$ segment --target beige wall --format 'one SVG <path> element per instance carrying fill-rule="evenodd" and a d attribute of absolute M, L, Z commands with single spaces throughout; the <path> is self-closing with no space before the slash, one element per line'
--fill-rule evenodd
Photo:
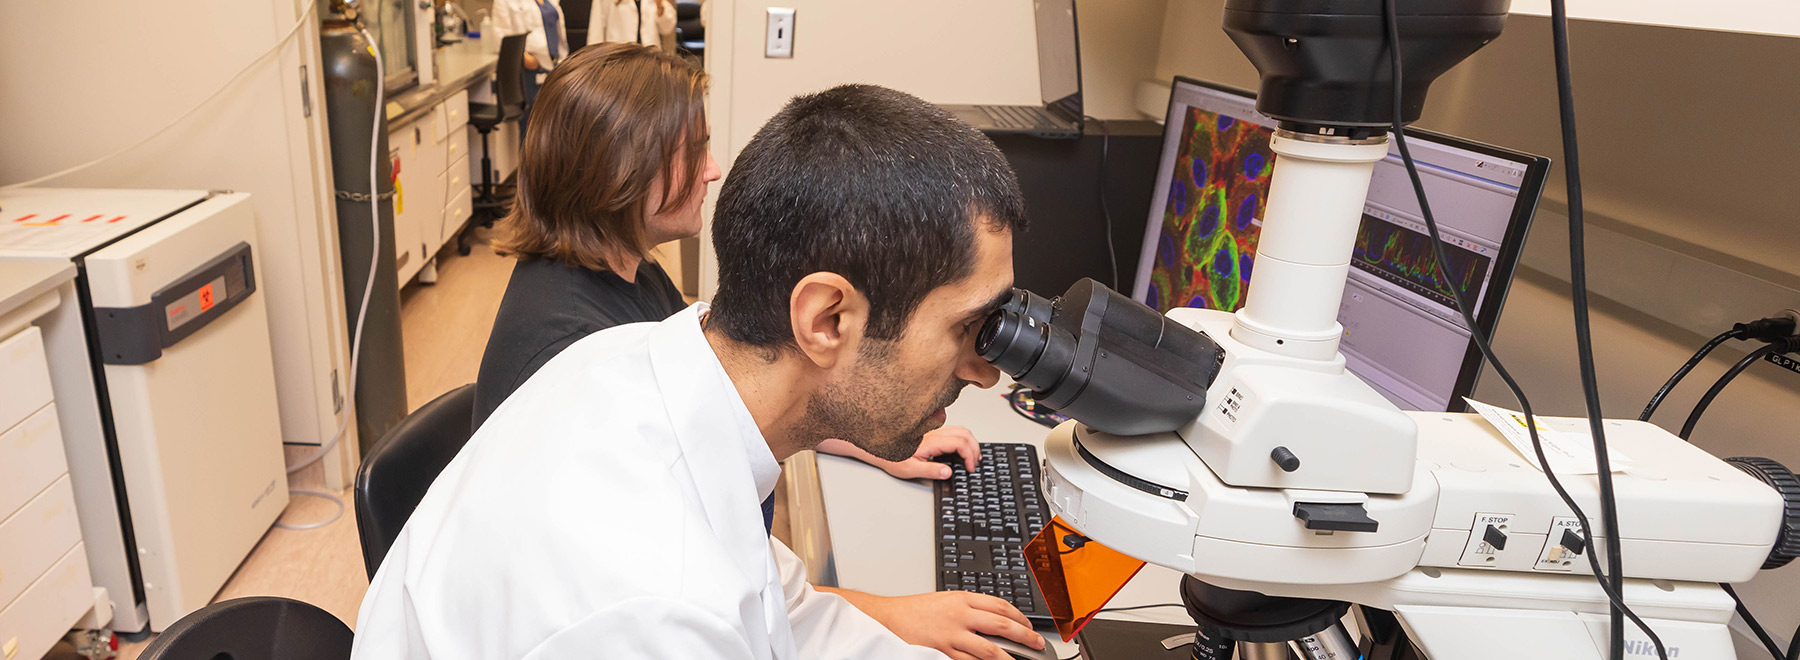
<path fill-rule="evenodd" d="M 713 154 L 728 176 L 732 160 L 762 124 L 793 96 L 853 81 L 891 86 L 935 102 L 1023 104 L 1039 103 L 1035 43 L 1029 0 L 911 0 L 903 3 L 880 0 L 709 0 L 707 69 L 713 80 L 709 104 Z M 770 6 L 796 9 L 793 58 L 764 58 L 766 10 Z M 709 229 L 702 232 L 700 297 L 709 298 L 717 285 Z M 709 220 L 719 186 L 712 186 L 705 212 Z"/>
<path fill-rule="evenodd" d="M 1085 113 L 1099 119 L 1140 119 L 1145 116 L 1135 108 L 1135 100 L 1138 84 L 1155 78 L 1160 42 L 1164 34 L 1163 19 L 1170 4 L 1177 4 L 1185 0 L 1081 0 L 1077 3 Z"/>
<path fill-rule="evenodd" d="M 1658 25 L 1791 36 L 1800 36 L 1800 4 L 1789 0 L 1717 0 L 1713 2 L 1695 2 L 1691 0 L 1583 0 L 1567 4 L 1571 18 Z M 1550 0 L 1512 0 L 1511 12 L 1549 16 Z"/>
<path fill-rule="evenodd" d="M 710 0 L 707 67 L 713 81 L 709 108 L 715 157 L 728 172 L 732 160 L 760 126 L 792 96 L 848 82 L 866 82 L 900 89 L 938 103 L 1040 104 L 1032 0 Z M 1154 75 L 1162 20 L 1169 0 L 1085 0 L 1078 5 L 1087 113 L 1102 118 L 1137 118 L 1133 100 L 1138 83 Z M 772 6 L 796 9 L 794 58 L 765 59 L 765 9 Z M 700 278 L 702 298 L 709 297 L 714 285 L 710 242 L 702 242 Z"/>
<path fill-rule="evenodd" d="M 1800 39 L 1577 20 L 1571 27 L 1584 188 L 1589 222 L 1590 290 L 1605 297 L 1597 302 L 1593 322 L 1604 414 L 1634 418 L 1651 394 L 1704 339 L 1736 322 L 1800 304 L 1800 234 L 1794 208 L 1800 208 L 1800 134 L 1790 130 L 1800 95 Z M 1573 323 L 1567 284 L 1566 209 L 1548 19 L 1515 15 L 1502 37 L 1436 83 L 1420 126 L 1543 155 L 1557 161 L 1521 270 L 1496 334 L 1496 349 L 1542 413 L 1583 414 L 1574 356 Z M 1800 376 L 1761 364 L 1745 374 L 1712 406 L 1694 440 L 1719 456 L 1764 455 L 1800 468 Z M 1254 89 L 1258 75 L 1220 29 L 1224 0 L 1169 0 L 1155 76 L 1163 82 L 1180 73 Z M 1784 638 L 1800 623 L 1800 602 L 1785 596 L 1800 588 L 1800 572 L 1776 570 L 1739 589 L 1766 625 Z M 1744 351 L 1726 347 L 1669 400 L 1655 422 L 1676 429 L 1700 393 Z M 1501 382 L 1488 371 L 1476 391 L 1482 399 L 1511 404 Z M 1740 646 L 1741 657 L 1753 657 L 1751 646 Z"/>
<path fill-rule="evenodd" d="M 0 2 L 0 173 L 0 185 L 23 181 L 82 163 L 136 143 L 167 125 L 166 132 L 95 166 L 41 185 L 54 187 L 228 189 L 252 194 L 261 249 L 256 266 L 266 293 L 284 437 L 291 443 L 325 442 L 337 426 L 331 374 L 347 370 L 348 347 L 323 111 L 324 101 L 316 16 L 275 55 L 251 68 L 237 82 L 181 121 L 176 120 L 214 93 L 290 31 L 306 3 L 299 0 L 209 0 L 187 4 L 178 13 L 158 4 L 112 0 L 102 3 Z M 329 463 L 328 484 L 335 488 L 354 472 L 356 441 L 350 437 Z"/>
<path fill-rule="evenodd" d="M 899 3 L 882 0 L 713 0 L 709 32 L 708 65 L 714 73 L 713 90 L 715 144 L 721 124 L 727 124 L 729 153 L 734 155 L 791 96 L 851 82 L 880 84 L 943 103 L 1037 103 L 1038 95 L 1035 43 L 1028 0 L 917 0 Z M 793 58 L 777 59 L 764 58 L 766 7 L 790 7 L 796 10 Z M 728 108 L 718 108 L 721 100 L 728 101 Z"/>

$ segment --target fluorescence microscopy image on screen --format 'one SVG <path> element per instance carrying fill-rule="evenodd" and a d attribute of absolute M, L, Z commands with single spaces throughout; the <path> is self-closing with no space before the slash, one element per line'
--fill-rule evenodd
<path fill-rule="evenodd" d="M 1244 305 L 1275 156 L 1270 147 L 1272 129 L 1191 107 L 1184 118 L 1172 175 L 1164 184 L 1169 187 L 1153 266 L 1145 303 L 1163 312 L 1179 306 L 1234 311 Z"/>
<path fill-rule="evenodd" d="M 1455 310 L 1452 287 L 1440 274 L 1429 234 L 1391 223 L 1365 213 L 1356 238 L 1352 262 L 1354 267 L 1413 292 L 1447 309 Z M 1488 257 L 1447 242 L 1444 246 L 1450 266 L 1446 271 L 1465 297 L 1472 302 L 1487 276 L 1491 261 Z"/>

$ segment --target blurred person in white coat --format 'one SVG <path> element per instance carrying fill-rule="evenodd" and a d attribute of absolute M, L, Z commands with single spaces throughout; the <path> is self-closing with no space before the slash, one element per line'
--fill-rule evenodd
<path fill-rule="evenodd" d="M 548 73 L 560 62 L 567 57 L 570 51 L 566 24 L 559 0 L 495 0 L 492 9 L 493 25 L 498 37 L 526 34 L 524 68 L 525 108 L 520 123 L 520 137 L 522 141 L 537 94 Z"/>
<path fill-rule="evenodd" d="M 589 43 L 610 42 L 628 42 L 655 46 L 667 52 L 675 52 L 674 33 L 677 21 L 676 11 L 672 0 L 594 0 L 590 15 L 588 33 Z"/>
<path fill-rule="evenodd" d="M 980 323 L 1011 292 L 1011 236 L 1025 225 L 1023 201 L 1006 159 L 984 136 L 916 97 L 877 87 L 845 86 L 790 101 L 743 150 L 721 192 L 713 225 L 720 280 L 713 307 L 699 303 L 662 322 L 621 325 L 589 335 L 555 356 L 499 407 L 433 485 L 390 550 L 369 589 L 357 622 L 354 658 L 507 658 L 1006 659 L 1005 652 L 976 633 L 998 634 L 1040 649 L 1045 643 L 1009 603 L 987 596 L 957 592 L 849 601 L 806 585 L 799 560 L 771 536 L 760 502 L 773 492 L 781 460 L 836 436 L 888 461 L 910 457 L 966 385 L 993 386 L 999 374 L 973 350 Z"/>

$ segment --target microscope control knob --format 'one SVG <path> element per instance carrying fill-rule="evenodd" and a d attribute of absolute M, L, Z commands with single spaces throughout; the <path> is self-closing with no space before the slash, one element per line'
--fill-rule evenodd
<path fill-rule="evenodd" d="M 1784 513 L 1774 546 L 1762 567 L 1765 570 L 1779 568 L 1800 556 L 1800 477 L 1777 461 L 1759 457 L 1732 457 L 1725 461 L 1768 485 L 1782 496 L 1784 503 Z"/>
<path fill-rule="evenodd" d="M 1300 461 L 1296 455 L 1290 450 L 1284 446 L 1276 446 L 1271 453 L 1271 459 L 1285 472 L 1293 472 L 1300 468 Z"/>

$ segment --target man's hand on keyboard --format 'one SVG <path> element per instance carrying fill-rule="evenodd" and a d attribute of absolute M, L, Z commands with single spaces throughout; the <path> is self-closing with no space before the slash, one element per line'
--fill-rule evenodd
<path fill-rule="evenodd" d="M 980 456 L 980 445 L 970 430 L 959 426 L 947 426 L 926 433 L 918 449 L 912 458 L 896 462 L 883 461 L 877 465 L 892 476 L 902 479 L 922 478 L 940 480 L 949 478 L 952 473 L 951 463 L 956 456 L 961 458 L 965 468 L 974 471 Z"/>
<path fill-rule="evenodd" d="M 980 445 L 967 427 L 947 426 L 926 433 L 913 457 L 900 461 L 888 461 L 875 456 L 841 439 L 827 439 L 817 447 L 818 451 L 856 459 L 880 468 L 892 476 L 901 479 L 947 479 L 952 475 L 951 462 L 960 457 L 965 467 L 973 471 L 980 457 Z"/>
<path fill-rule="evenodd" d="M 995 597 L 961 591 L 946 591 L 898 597 L 883 597 L 857 592 L 836 591 L 855 606 L 908 643 L 938 650 L 955 660 L 1010 660 L 1010 656 L 982 634 L 1007 638 L 1035 649 L 1043 649 L 1045 642 L 1043 637 L 1033 630 L 1024 616 L 1010 604 Z"/>

